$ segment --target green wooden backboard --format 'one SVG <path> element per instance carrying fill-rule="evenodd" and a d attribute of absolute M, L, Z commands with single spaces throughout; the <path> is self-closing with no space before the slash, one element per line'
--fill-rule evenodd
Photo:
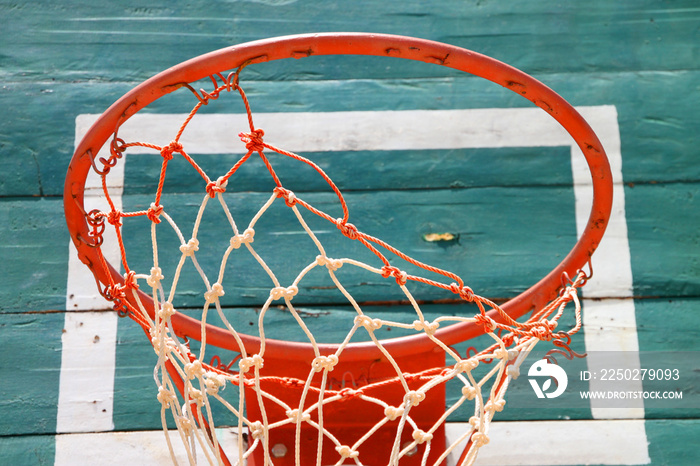
<path fill-rule="evenodd" d="M 229 45 L 277 35 L 331 31 L 366 31 L 410 35 L 460 46 L 497 58 L 537 77 L 579 109 L 599 135 L 610 157 L 615 183 L 613 220 L 593 263 L 595 276 L 584 292 L 584 327 L 571 346 L 590 355 L 569 367 L 570 397 L 547 405 L 538 404 L 526 376 L 517 380 L 478 464 L 620 464 L 693 465 L 700 461 L 695 445 L 700 434 L 698 372 L 700 288 L 698 123 L 700 11 L 693 1 L 584 2 L 492 1 L 321 2 L 260 0 L 201 2 L 0 2 L 0 101 L 4 110 L 0 133 L 0 350 L 0 456 L 5 464 L 170 464 L 161 433 L 151 348 L 137 325 L 111 311 L 97 293 L 94 281 L 71 249 L 62 209 L 63 180 L 75 144 L 101 112 L 139 82 L 184 60 Z M 346 194 L 353 223 L 418 258 L 461 274 L 478 293 L 506 299 L 525 289 L 558 263 L 574 242 L 587 212 L 587 175 L 572 140 L 527 101 L 497 85 L 438 67 L 390 59 L 346 57 L 305 59 L 250 67 L 240 77 L 267 140 L 316 160 Z M 217 137 L 192 142 L 200 164 L 213 172 L 235 159 L 244 148 L 235 135 L 245 129 L 240 102 L 229 94 L 196 123 Z M 600 389 L 600 376 L 584 376 L 618 368 L 678 370 L 679 380 L 664 386 L 646 378 L 626 391 L 683 393 L 681 400 L 629 399 L 617 402 L 583 399 L 578 392 Z M 124 210 L 148 208 L 160 160 L 137 154 L 122 165 Z M 134 132 L 146 127 L 163 144 L 192 105 L 192 94 L 184 89 L 134 121 Z M 317 174 L 287 161 L 277 161 L 291 190 L 338 214 L 335 198 Z M 344 310 L 322 293 L 302 306 L 309 324 L 331 341 L 339 336 Z M 174 165 L 168 180 L 176 213 L 189 216 L 203 186 L 185 167 Z M 271 187 L 260 164 L 249 164 L 235 185 L 245 206 L 237 213 L 246 219 Z M 254 319 L 263 285 L 248 273 L 240 273 L 240 287 L 227 292 L 226 301 L 243 321 Z M 273 250 L 284 250 L 279 267 L 310 252 L 294 235 L 276 233 L 259 238 Z M 381 283 L 370 283 L 352 290 L 363 301 L 386 301 Z M 273 331 L 282 338 L 299 339 L 281 317 Z M 137 225 L 129 245 L 135 259 L 148 254 L 136 237 Z M 266 220 L 269 232 L 284 219 L 281 211 Z M 433 233 L 451 233 L 451 241 L 431 241 Z M 387 306 L 384 312 L 402 315 L 401 306 Z M 437 303 L 428 312 L 446 312 Z"/>

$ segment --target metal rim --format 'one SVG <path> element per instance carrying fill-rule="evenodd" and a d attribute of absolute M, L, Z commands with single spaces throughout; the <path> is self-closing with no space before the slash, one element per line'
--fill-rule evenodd
<path fill-rule="evenodd" d="M 583 153 L 590 171 L 593 189 L 592 208 L 584 231 L 575 245 L 558 266 L 530 288 L 501 306 L 514 320 L 552 300 L 561 286 L 561 277 L 565 274 L 573 276 L 588 263 L 603 236 L 609 220 L 613 194 L 612 177 L 608 161 L 601 143 L 583 117 L 567 102 L 555 92 L 534 78 L 504 63 L 472 51 L 441 43 L 402 36 L 358 33 L 327 33 L 289 36 L 256 41 L 221 49 L 184 62 L 149 79 L 127 93 L 102 114 L 78 145 L 69 166 L 64 189 L 64 207 L 69 231 L 83 262 L 89 266 L 97 279 L 104 284 L 114 281 L 123 285 L 124 279 L 112 265 L 105 271 L 101 266 L 101 251 L 83 241 L 89 231 L 83 207 L 84 184 L 91 166 L 91 158 L 87 153 L 97 154 L 119 125 L 150 103 L 188 83 L 200 80 L 220 71 L 234 69 L 246 62 L 258 63 L 282 59 L 324 55 L 365 55 L 403 58 L 446 66 L 489 80 L 523 96 L 548 113 L 571 135 Z M 383 340 L 381 344 L 395 356 L 416 354 L 432 350 L 436 345 L 425 335 L 420 335 Z M 483 327 L 469 323 L 461 323 L 440 329 L 433 335 L 449 346 L 483 334 Z M 284 351 L 285 358 L 303 359 L 314 354 L 311 344 L 266 339 L 266 348 L 272 351 Z M 359 360 L 380 356 L 380 352 L 372 342 L 351 344 L 343 352 L 344 360 Z M 200 331 L 200 321 L 176 313 L 172 318 L 173 325 L 180 336 L 196 338 Z M 207 324 L 208 344 L 236 351 L 240 350 L 225 330 Z M 241 334 L 247 351 L 256 352 L 259 347 L 259 337 Z M 325 354 L 333 353 L 338 345 L 323 344 L 318 347 Z M 149 296 L 140 292 L 149 312 L 153 314 L 153 304 Z M 496 311 L 488 313 L 495 321 L 500 321 Z"/>

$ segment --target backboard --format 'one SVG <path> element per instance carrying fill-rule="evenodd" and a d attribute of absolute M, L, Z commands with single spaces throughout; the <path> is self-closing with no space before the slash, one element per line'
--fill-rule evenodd
<path fill-rule="evenodd" d="M 139 328 L 106 308 L 90 276 L 71 252 L 64 230 L 59 194 L 70 153 L 97 115 L 136 83 L 189 57 L 245 40 L 310 29 L 364 29 L 417 35 L 470 48 L 494 56 L 535 75 L 575 105 L 597 132 L 608 153 L 616 183 L 613 221 L 594 261 L 594 278 L 584 290 L 584 331 L 571 347 L 590 355 L 576 372 L 601 373 L 611 354 L 626 354 L 622 369 L 679 369 L 684 400 L 674 405 L 633 399 L 613 406 L 596 399 L 540 406 L 525 376 L 509 395 L 514 409 L 504 411 L 478 464 L 675 464 L 694 464 L 688 446 L 697 435 L 697 392 L 693 384 L 694 358 L 677 356 L 697 351 L 694 312 L 698 289 L 696 223 L 693 213 L 698 171 L 693 154 L 696 117 L 691 91 L 697 88 L 696 63 L 682 58 L 697 48 L 688 14 L 651 4 L 636 8 L 594 3 L 585 7 L 523 6 L 523 15 L 511 23 L 502 5 L 444 4 L 440 14 L 416 3 L 399 6 L 371 5 L 372 17 L 358 6 L 354 16 L 327 3 L 319 10 L 329 17 L 345 18 L 339 24 L 313 17 L 314 6 L 295 2 L 238 3 L 236 13 L 218 11 L 238 27 L 233 31 L 209 17 L 203 33 L 173 34 L 175 24 L 188 24 L 195 32 L 200 15 L 187 8 L 115 11 L 107 4 L 51 11 L 28 6 L 24 13 L 10 11 L 2 41 L 12 45 L 12 59 L 4 67 L 3 102 L 13 111 L 3 132 L 2 230 L 5 284 L 2 289 L 3 348 L 10 357 L 3 364 L 3 392 L 10 395 L 4 409 L 25 421 L 4 423 L 0 445 L 3 455 L 21 462 L 33 451 L 38 456 L 27 464 L 88 464 L 109 459 L 167 464 L 152 376 L 152 353 Z M 320 60 L 308 66 L 303 61 L 260 69 L 243 76 L 259 125 L 273 141 L 313 158 L 339 184 L 368 232 L 399 238 L 402 249 L 463 275 L 474 289 L 496 299 L 505 299 L 524 289 L 554 266 L 575 240 L 587 213 L 586 171 L 570 139 L 525 100 L 494 85 L 463 76 L 393 62 Z M 244 121 L 239 103 L 205 114 L 199 125 L 213 136 L 193 143 L 203 164 L 211 167 L 245 149 L 226 133 Z M 168 142 L 172 121 L 183 117 L 174 100 L 135 121 L 134 132 L 147 127 Z M 123 205 L 146 205 L 149 170 L 134 170 L 124 163 Z M 259 300 L 254 282 L 227 296 L 245 318 L 254 319 Z M 301 173 L 293 189 L 333 206 L 313 173 Z M 253 197 L 261 190 L 259 166 L 250 168 L 239 189 Z M 310 323 L 335 311 L 326 301 L 304 303 Z M 375 286 L 361 299 L 387 306 L 387 312 L 402 312 L 384 299 L 382 287 Z M 195 189 L 175 172 L 174 195 L 191 196 Z M 672 367 L 649 367 L 657 354 L 676 353 Z M 12 27 L 29 22 L 36 32 L 12 34 Z M 290 235 L 277 235 L 288 251 L 295 251 Z M 342 167 L 354 164 L 364 167 L 361 176 Z M 578 380 L 595 392 L 597 380 Z M 630 389 L 650 390 L 649 380 Z M 34 55 L 27 53 L 38 40 L 42 45 Z M 40 136 L 29 122 L 42 121 Z M 276 330 L 284 336 L 284 319 Z"/>

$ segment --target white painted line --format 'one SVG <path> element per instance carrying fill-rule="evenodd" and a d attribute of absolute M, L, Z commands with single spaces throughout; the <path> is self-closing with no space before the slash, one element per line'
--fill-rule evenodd
<path fill-rule="evenodd" d="M 584 312 L 583 317 L 588 371 L 599 375 L 589 380 L 589 390 L 598 392 L 611 389 L 610 382 L 601 381 L 601 375 L 606 371 L 621 369 L 641 369 L 634 302 L 634 299 L 609 299 L 596 301 L 588 299 L 584 301 Z M 591 412 L 594 419 L 643 419 L 645 411 L 643 398 L 637 399 L 625 399 L 625 408 L 611 408 L 609 399 L 590 399 Z M 615 390 L 627 392 L 640 392 L 644 389 L 641 380 L 623 380 L 614 385 Z M 638 440 L 646 443 L 646 435 Z"/>
<path fill-rule="evenodd" d="M 141 431 L 139 432 L 121 432 L 82 434 L 56 435 L 56 449 L 55 466 L 91 466 L 95 465 L 108 466 L 141 465 L 173 465 L 167 446 L 163 431 Z M 183 465 L 190 464 L 177 430 L 169 433 L 178 464 Z M 224 446 L 227 452 L 237 452 L 237 436 L 227 429 L 217 429 L 217 436 Z M 200 449 L 197 457 L 201 464 L 206 464 L 206 458 Z M 234 457 L 238 453 L 231 453 Z"/>
<path fill-rule="evenodd" d="M 632 296 L 633 281 L 625 212 L 625 197 L 623 187 L 621 145 L 616 108 L 611 106 L 602 107 L 585 107 L 580 109 L 582 114 L 589 122 L 600 138 L 609 160 L 614 184 L 614 194 L 612 211 L 610 221 L 604 237 L 593 258 L 594 275 L 582 291 L 586 298 L 620 298 Z M 585 187 L 590 183 L 590 174 L 584 158 L 577 146 L 572 146 L 571 155 L 572 172 L 574 183 L 574 193 L 576 201 L 576 220 L 578 232 L 580 235 L 585 227 L 592 202 L 592 190 Z"/>
<path fill-rule="evenodd" d="M 62 359 L 59 386 L 59 393 L 56 429 L 58 433 L 73 432 L 92 432 L 113 430 L 113 412 L 114 378 L 117 317 L 116 312 L 67 312 L 62 337 Z"/>
<path fill-rule="evenodd" d="M 113 399 L 116 350 L 117 314 L 109 309 L 113 307 L 99 294 L 93 274 L 78 258 L 75 246 L 70 241 L 66 295 L 66 309 L 73 312 L 66 312 L 63 334 L 57 417 L 57 432 L 92 432 L 113 430 Z M 96 208 L 105 209 L 105 203 L 94 188 L 100 185 L 99 178 L 91 173 L 86 183 L 88 189 L 84 204 L 88 211 Z M 105 240 L 104 255 L 111 264 L 119 264 L 119 252 L 114 231 L 107 228 L 104 235 Z M 115 198 L 116 207 L 121 209 L 121 195 Z M 82 138 L 76 127 L 76 138 Z M 81 311 L 103 311 L 99 312 L 85 312 Z"/>
<path fill-rule="evenodd" d="M 544 465 L 557 466 L 585 464 L 620 465 L 635 465 L 650 464 L 647 447 L 641 448 L 637 440 L 645 435 L 644 420 L 591 421 L 585 420 L 569 421 L 495 422 L 491 424 L 490 442 L 480 449 L 475 465 L 480 466 L 539 466 Z M 459 426 L 448 425 L 448 439 L 452 432 L 459 430 Z"/>
<path fill-rule="evenodd" d="M 539 108 L 517 108 L 511 109 L 423 110 L 363 112 L 268 113 L 255 114 L 255 125 L 265 130 L 265 142 L 295 152 L 385 150 L 481 148 L 517 147 L 570 146 L 574 141 L 559 124 Z M 248 130 L 247 116 L 239 114 L 202 114 L 193 119 L 180 140 L 187 151 L 202 154 L 243 153 L 247 150 L 237 135 Z M 122 126 L 119 133 L 126 141 L 143 140 L 159 145 L 167 145 L 174 137 L 186 114 L 136 114 Z M 84 134 L 100 115 L 84 114 L 76 118 L 76 132 Z M 614 106 L 585 107 L 595 118 L 600 112 L 609 113 Z M 158 153 L 152 149 L 135 147 L 130 149 L 131 153 Z M 99 156 L 109 156 L 108 152 L 103 149 Z"/>
<path fill-rule="evenodd" d="M 612 107 L 589 107 L 579 109 L 601 140 L 609 159 L 614 182 L 614 195 L 611 219 L 606 233 L 593 258 L 593 277 L 583 290 L 584 300 L 583 318 L 588 370 L 593 373 L 601 374 L 603 369 L 639 369 L 640 365 L 635 308 L 633 297 L 633 280 L 625 208 L 625 197 L 622 173 L 621 143 L 616 109 Z M 585 225 L 591 202 L 591 191 L 581 188 L 590 175 L 578 147 L 572 147 L 572 168 L 576 201 L 577 228 L 580 235 Z M 644 419 L 644 403 L 642 398 L 626 401 L 627 408 L 606 408 L 609 400 L 591 399 L 592 416 L 596 419 Z M 621 383 L 619 388 L 628 391 L 643 391 L 643 386 L 640 380 Z M 589 384 L 590 391 L 600 390 L 603 384 L 599 378 L 592 378 Z M 641 444 L 646 444 L 646 434 L 638 439 Z M 612 353 L 617 367 L 610 367 Z M 622 298 L 616 299 L 595 300 L 590 298 Z"/>
<path fill-rule="evenodd" d="M 542 465 L 563 466 L 583 464 L 632 465 L 648 464 L 650 460 L 646 449 L 640 449 L 635 441 L 644 430 L 644 421 L 640 420 L 594 421 L 567 421 L 495 422 L 491 424 L 490 442 L 480 450 L 476 466 L 528 466 Z M 75 466 L 99 464 L 103 466 L 120 466 L 125 464 L 172 465 L 162 431 L 144 431 L 56 435 L 56 466 Z M 217 436 L 231 455 L 235 456 L 237 442 L 236 435 L 227 429 L 217 429 Z M 186 455 L 176 432 L 172 430 L 169 434 L 179 464 L 188 464 Z M 446 431 L 448 441 L 457 439 L 465 427 L 462 423 L 448 424 Z M 455 466 L 461 452 L 457 452 L 448 457 L 448 466 Z M 596 443 L 600 448 L 590 448 Z"/>

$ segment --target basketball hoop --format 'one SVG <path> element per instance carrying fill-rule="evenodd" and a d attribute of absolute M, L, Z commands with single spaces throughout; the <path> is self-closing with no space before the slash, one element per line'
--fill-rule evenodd
<path fill-rule="evenodd" d="M 577 289 L 590 277 L 583 271 L 605 232 L 612 205 L 612 178 L 601 142 L 577 111 L 553 91 L 526 74 L 493 59 L 457 47 L 419 39 L 389 35 L 349 33 L 302 35 L 263 40 L 230 47 L 184 62 L 142 83 L 112 105 L 92 126 L 77 147 L 66 177 L 64 200 L 67 224 L 80 258 L 94 273 L 100 292 L 121 312 L 141 325 L 157 352 L 156 379 L 164 429 L 170 411 L 186 448 L 190 462 L 195 464 L 199 448 L 208 463 L 261 465 L 314 464 L 444 464 L 449 454 L 462 454 L 458 464 L 472 464 L 480 447 L 488 442 L 489 424 L 495 412 L 503 409 L 505 393 L 527 353 L 540 341 L 554 341 L 564 348 L 581 326 Z M 404 58 L 452 68 L 484 78 L 520 94 L 548 113 L 573 137 L 589 165 L 593 190 L 592 210 L 584 232 L 563 261 L 531 288 L 500 306 L 477 294 L 454 273 L 420 262 L 349 222 L 350 210 L 340 189 L 318 165 L 305 157 L 268 143 L 265 132 L 254 124 L 255 115 L 245 93 L 241 70 L 275 60 L 324 55 L 367 55 Z M 241 97 L 249 123 L 237 130 L 246 154 L 214 178 L 201 168 L 180 138 L 201 108 L 228 94 Z M 256 227 L 272 205 L 288 207 L 317 250 L 289 284 L 282 282 L 255 249 Z M 341 343 L 319 343 L 300 317 L 293 304 L 308 273 L 321 270 L 356 314 Z M 220 301 L 229 283 L 225 271 L 240 254 L 249 254 L 270 279 L 269 297 L 261 307 L 254 335 L 228 321 Z M 150 208 L 122 213 L 108 179 L 112 169 L 135 148 L 162 155 L 162 164 Z M 123 139 L 120 129 L 133 115 L 162 97 L 176 91 L 194 94 L 193 107 L 167 144 Z M 372 317 L 348 291 L 336 272 L 343 267 L 357 268 L 390 282 L 416 313 L 412 321 L 398 322 Z M 162 201 L 168 167 L 174 157 L 184 160 L 202 180 L 202 199 L 189 238 Z M 311 168 L 326 183 L 342 208 L 343 216 L 336 219 L 286 188 L 267 155 L 274 152 Z M 239 219 L 232 212 L 228 198 L 240 167 L 256 156 L 261 159 L 276 186 L 252 218 Z M 207 275 L 197 263 L 201 239 L 198 235 L 203 212 L 216 208 L 228 228 L 217 277 Z M 449 297 L 476 305 L 473 316 L 442 316 L 428 321 L 407 284 L 434 286 Z M 338 234 L 370 250 L 376 263 L 330 257 L 308 221 L 309 217 L 326 221 Z M 136 218 L 149 220 L 151 236 L 142 241 L 152 247 L 153 263 L 149 270 L 131 269 L 123 226 Z M 265 313 L 279 303 L 296 319 L 305 336 L 305 342 L 277 341 L 265 335 Z M 204 288 L 197 316 L 187 316 L 174 300 L 184 264 L 195 266 Z M 459 440 L 447 445 L 444 426 L 449 415 L 473 402 L 473 415 Z M 228 424 L 238 435 L 237 445 L 223 445 L 214 433 L 217 409 L 229 413 Z M 100 179 L 104 208 L 88 209 L 85 202 L 86 181 L 90 172 Z M 485 333 L 494 340 L 474 355 L 461 356 L 453 346 Z M 113 231 L 122 264 L 109 264 L 103 252 L 106 230 Z M 575 325 L 567 330 L 555 329 L 568 304 L 574 307 Z M 409 332 L 409 336 L 380 340 L 375 331 L 388 326 Z M 164 228 L 178 236 L 175 250 L 164 250 L 159 240 Z M 229 365 L 206 351 L 209 347 L 239 354 Z M 446 407 L 446 383 L 459 385 L 460 399 Z M 220 396 L 226 386 L 238 386 L 238 398 L 233 402 Z M 160 259 L 166 255 L 178 260 L 174 270 L 162 270 Z M 346 375 L 365 382 L 342 386 L 330 382 Z M 192 83 L 209 78 L 212 86 L 208 91 L 195 89 Z M 477 380 L 476 368 L 486 363 L 491 369 Z M 366 334 L 367 342 L 350 342 L 357 333 Z M 208 321 L 209 314 L 217 315 L 221 322 L 218 326 Z M 97 156 L 104 145 L 109 148 L 109 157 Z M 193 350 L 187 342 L 198 341 L 201 348 Z M 165 277 L 172 282 L 169 290 L 162 285 Z M 393 264 L 399 261 L 418 274 Z M 525 321 L 516 320 L 532 311 Z"/>

